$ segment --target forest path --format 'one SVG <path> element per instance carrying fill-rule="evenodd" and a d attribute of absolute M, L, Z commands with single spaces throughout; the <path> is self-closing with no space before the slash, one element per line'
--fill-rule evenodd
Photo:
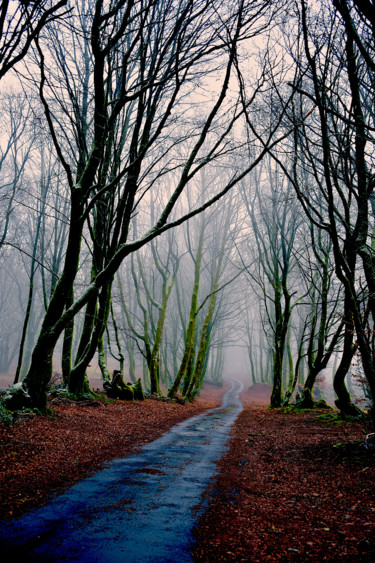
<path fill-rule="evenodd" d="M 221 407 L 196 416 L 176 425 L 165 435 L 142 448 L 138 454 L 110 462 L 107 468 L 84 480 L 53 500 L 46 506 L 9 523 L 0 523 L 0 550 L 2 563 L 18 560 L 25 562 L 47 562 L 70 561 L 110 563 L 123 562 L 178 562 L 191 561 L 190 551 L 193 544 L 191 531 L 202 509 L 197 508 L 202 498 L 203 492 L 216 471 L 216 463 L 224 453 L 230 429 L 243 407 L 239 397 L 243 387 L 239 381 L 232 380 Z"/>

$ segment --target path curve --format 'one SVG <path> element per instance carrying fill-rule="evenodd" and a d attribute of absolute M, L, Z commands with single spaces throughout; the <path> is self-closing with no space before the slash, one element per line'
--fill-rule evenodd
<path fill-rule="evenodd" d="M 224 396 L 222 406 L 179 423 L 163 436 L 142 448 L 138 454 L 109 462 L 106 468 L 79 483 L 54 499 L 47 505 L 10 522 L 0 522 L 0 547 L 1 561 L 43 562 L 78 561 L 83 563 L 182 562 L 192 561 L 190 554 L 193 543 L 191 531 L 202 510 L 202 495 L 210 480 L 216 474 L 216 463 L 222 456 L 227 446 L 229 430 L 243 407 L 239 397 L 243 387 L 240 382 L 231 379 L 231 387 Z"/>

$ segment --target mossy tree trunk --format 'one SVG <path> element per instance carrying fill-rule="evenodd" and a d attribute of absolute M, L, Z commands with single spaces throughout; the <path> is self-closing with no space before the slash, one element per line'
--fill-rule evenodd
<path fill-rule="evenodd" d="M 161 302 L 156 304 L 158 312 L 158 317 L 157 324 L 154 336 L 149 369 L 150 367 L 151 393 L 162 394 L 160 387 L 160 352 L 162 341 L 168 302 L 172 290 L 174 286 L 178 269 L 179 263 L 175 256 L 173 257 L 174 261 L 173 270 L 170 283 L 168 283 L 168 276 L 165 269 L 162 267 L 154 244 L 152 242 L 151 247 L 154 263 L 162 279 Z M 171 250 L 172 246 L 172 242 L 169 238 L 169 245 L 167 265 L 172 254 Z M 145 283 L 146 294 L 150 297 L 150 293 Z"/>
<path fill-rule="evenodd" d="M 61 365 L 63 381 L 65 385 L 68 385 L 72 364 L 72 355 L 74 332 L 74 317 L 66 326 L 64 330 Z M 67 300 L 66 309 L 68 309 L 73 303 L 73 296 L 71 292 Z M 73 287 L 72 290 L 73 293 Z"/>
<path fill-rule="evenodd" d="M 303 381 L 303 377 L 301 377 L 301 371 L 303 375 L 303 361 L 304 355 L 305 335 L 308 322 L 306 317 L 301 327 L 300 332 L 297 339 L 298 347 L 298 351 L 297 358 L 294 371 L 294 375 L 292 383 L 290 387 L 287 391 L 285 395 L 285 403 L 288 404 L 296 388 L 298 381 Z"/>
<path fill-rule="evenodd" d="M 288 268 L 285 269 L 281 279 L 279 277 L 278 268 L 275 264 L 273 287 L 274 309 L 275 318 L 274 323 L 274 335 L 273 344 L 274 348 L 273 359 L 273 381 L 270 404 L 271 408 L 277 408 L 283 405 L 283 366 L 286 342 L 291 312 L 291 296 L 287 287 L 287 278 L 286 273 Z"/>
<path fill-rule="evenodd" d="M 190 399 L 193 397 L 194 391 L 200 389 L 203 381 L 204 369 L 206 365 L 210 341 L 210 326 L 212 319 L 216 298 L 216 294 L 213 294 L 210 300 L 209 309 L 202 326 L 198 350 L 193 373 L 186 394 L 187 398 Z"/>
<path fill-rule="evenodd" d="M 291 342 L 290 344 L 291 336 L 291 328 L 289 324 L 286 342 L 285 366 L 285 382 L 284 386 L 286 390 L 285 393 L 284 399 L 283 401 L 284 405 L 287 405 L 289 401 L 289 397 L 291 396 L 293 387 L 294 377 L 294 366 L 293 357 L 291 349 Z"/>
<path fill-rule="evenodd" d="M 255 6 L 242 2 L 232 10 L 207 2 L 201 5 L 194 2 L 172 3 L 166 12 L 163 2 L 126 2 L 108 3 L 97 0 L 83 18 L 73 10 L 71 26 L 52 26 L 53 41 L 35 41 L 35 53 L 39 58 L 40 71 L 39 92 L 45 115 L 43 129 L 48 128 L 70 192 L 69 232 L 64 266 L 48 307 L 24 383 L 35 407 L 45 406 L 46 391 L 51 375 L 53 351 L 60 336 L 69 322 L 86 306 L 98 299 L 97 321 L 85 351 L 81 350 L 68 384 L 78 392 L 84 378 L 84 371 L 104 331 L 107 285 L 125 258 L 165 231 L 185 221 L 214 203 L 228 191 L 267 154 L 270 136 L 263 151 L 244 166 L 240 174 L 232 178 L 203 205 L 172 219 L 171 215 L 197 172 L 224 154 L 235 124 L 244 111 L 236 103 L 229 117 L 226 101 L 237 59 L 237 45 L 247 33 L 257 35 L 259 21 L 269 8 L 269 2 Z M 186 161 L 176 160 L 176 142 L 170 132 L 179 120 L 185 122 L 182 100 L 189 96 L 198 71 L 205 67 L 209 73 L 214 50 L 222 62 L 220 83 L 214 102 L 208 101 L 202 119 L 192 123 L 192 134 L 180 137 L 181 154 L 187 153 Z M 80 267 L 80 251 L 85 227 L 91 243 L 95 244 L 94 217 L 99 212 L 106 214 L 103 267 L 96 267 L 97 276 L 78 296 L 70 307 L 65 309 Z M 164 174 L 173 186 L 166 189 L 160 183 L 161 201 L 166 202 L 154 224 L 150 225 L 137 240 L 128 241 L 132 219 L 147 190 L 159 189 L 158 181 Z M 104 171 L 112 163 L 117 172 L 115 179 Z M 214 136 L 219 124 L 225 124 L 218 138 Z M 100 209 L 106 199 L 108 207 Z M 74 59 L 76 67 L 68 66 Z M 224 40 L 225 30 L 231 30 Z"/>
<path fill-rule="evenodd" d="M 198 350 L 193 373 L 186 392 L 187 399 L 192 399 L 195 390 L 199 391 L 202 385 L 210 347 L 210 341 L 214 311 L 217 298 L 217 293 L 219 284 L 219 280 L 222 272 L 225 245 L 226 243 L 226 236 L 224 236 L 220 244 L 218 256 L 212 284 L 207 313 L 204 319 L 201 330 Z M 196 313 L 196 316 L 199 312 L 199 308 Z"/>
<path fill-rule="evenodd" d="M 355 329 L 353 321 L 353 316 L 351 310 L 351 303 L 347 296 L 345 298 L 343 319 L 345 323 L 345 327 L 343 348 L 340 362 L 333 378 L 333 387 L 338 399 L 335 402 L 336 406 L 345 414 L 353 415 L 358 413 L 358 409 L 353 405 L 350 394 L 345 383 L 345 379 L 349 372 L 354 355 L 358 348 L 358 344 L 354 342 Z"/>
<path fill-rule="evenodd" d="M 120 373 L 124 376 L 125 361 L 125 357 L 122 348 L 120 340 L 119 331 L 116 318 L 113 307 L 113 303 L 111 303 L 111 321 L 113 328 L 117 351 L 117 355 L 113 350 L 111 343 L 110 333 L 108 329 L 108 322 L 106 329 L 107 334 L 108 348 L 111 355 L 114 359 L 118 361 L 120 369 Z M 129 358 L 129 374 L 130 378 L 134 384 L 138 381 L 136 380 L 135 373 L 134 358 L 132 358 L 133 362 L 133 365 Z"/>
<path fill-rule="evenodd" d="M 46 408 L 47 400 L 47 388 L 52 375 L 52 360 L 55 347 L 60 336 L 65 327 L 74 317 L 73 311 L 70 318 L 66 315 L 66 321 L 61 322 L 66 304 L 72 291 L 73 283 L 77 273 L 80 253 L 80 247 L 83 223 L 80 219 L 80 213 L 76 216 L 78 206 L 72 206 L 71 225 L 68 241 L 63 272 L 56 286 L 45 315 L 39 335 L 32 354 L 30 367 L 23 382 L 25 388 L 31 399 L 33 406 L 42 410 Z"/>
<path fill-rule="evenodd" d="M 178 391 L 182 382 L 185 377 L 185 390 L 187 390 L 189 383 L 188 379 L 186 377 L 189 372 L 189 364 L 191 366 L 194 359 L 195 349 L 196 327 L 197 318 L 198 298 L 203 253 L 204 231 L 204 227 L 202 227 L 200 231 L 199 241 L 197 251 L 194 260 L 194 280 L 190 306 L 189 319 L 187 327 L 184 350 L 180 366 L 173 383 L 168 392 L 168 397 L 174 398 Z"/>
<path fill-rule="evenodd" d="M 99 337 L 98 346 L 98 364 L 101 372 L 102 378 L 104 384 L 111 384 L 111 376 L 109 371 L 107 367 L 107 364 L 104 344 L 103 335 L 100 339 Z"/>
<path fill-rule="evenodd" d="M 111 292 L 113 279 L 109 279 L 102 287 L 98 296 L 98 303 L 95 312 L 94 322 L 92 324 L 88 322 L 84 329 L 85 333 L 86 347 L 81 350 L 81 355 L 77 355 L 75 364 L 70 373 L 68 388 L 72 394 L 78 396 L 89 392 L 89 385 L 86 373 L 87 367 L 94 356 L 97 349 L 100 338 L 102 338 L 108 320 L 111 303 Z M 91 325 L 91 334 L 89 334 L 88 326 Z"/>

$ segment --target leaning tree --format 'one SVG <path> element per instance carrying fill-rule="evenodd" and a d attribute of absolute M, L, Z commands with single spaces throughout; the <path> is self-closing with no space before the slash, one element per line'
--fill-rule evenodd
<path fill-rule="evenodd" d="M 166 230 L 176 226 L 211 205 L 226 193 L 259 162 L 273 144 L 280 142 L 275 133 L 282 118 L 274 121 L 265 143 L 255 142 L 254 157 L 232 175 L 224 187 L 203 203 L 171 220 L 171 213 L 183 192 L 187 190 L 199 170 L 226 157 L 236 146 L 236 125 L 246 113 L 248 120 L 255 98 L 261 93 L 266 77 L 257 79 L 245 104 L 237 103 L 233 80 L 240 65 L 241 44 L 265 31 L 278 4 L 265 1 L 241 1 L 234 6 L 211 0 L 146 0 L 120 1 L 114 6 L 102 0 L 87 2 L 83 0 L 70 14 L 67 26 L 50 24 L 35 40 L 34 66 L 30 66 L 31 81 L 38 65 L 39 79 L 35 84 L 44 110 L 44 119 L 65 175 L 65 181 L 70 193 L 70 213 L 65 260 L 48 306 L 32 356 L 30 368 L 22 384 L 21 403 L 42 408 L 46 406 L 46 390 L 51 376 L 53 352 L 61 333 L 84 307 L 93 310 L 92 322 L 85 325 L 85 341 L 73 370 L 72 388 L 78 393 L 84 389 L 85 370 L 96 349 L 107 323 L 113 278 L 123 259 Z M 153 225 L 135 237 L 131 229 L 132 217 L 159 188 L 159 180 L 166 177 L 173 187 Z M 76 291 L 75 282 L 80 266 L 82 240 L 88 240 L 92 258 L 91 274 L 86 286 Z M 208 95 L 211 78 L 217 87 Z"/>
<path fill-rule="evenodd" d="M 299 13 L 302 55 L 298 60 L 298 72 L 291 87 L 300 94 L 300 102 L 290 116 L 294 124 L 306 110 L 306 103 L 314 108 L 309 121 L 294 129 L 294 159 L 292 176 L 298 197 L 310 221 L 318 228 L 327 232 L 331 241 L 336 273 L 344 289 L 344 313 L 345 331 L 341 363 L 334 377 L 334 387 L 338 397 L 337 406 L 346 413 L 356 414 L 357 410 L 352 403 L 344 381 L 355 350 L 359 349 L 366 379 L 373 396 L 375 392 L 375 371 L 371 341 L 374 319 L 374 264 L 372 203 L 375 184 L 373 171 L 373 98 L 375 49 L 373 7 L 370 2 L 349 2 L 338 0 L 323 3 L 318 11 L 314 5 L 303 0 L 296 3 Z"/>

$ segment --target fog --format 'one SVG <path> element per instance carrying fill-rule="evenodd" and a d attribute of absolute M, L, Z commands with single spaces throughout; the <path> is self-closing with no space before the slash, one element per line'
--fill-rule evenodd
<path fill-rule="evenodd" d="M 362 22 L 352 48 L 358 58 L 351 68 L 345 17 L 326 0 L 317 14 L 314 3 L 253 1 L 233 4 L 159 0 L 146 7 L 137 0 L 128 13 L 121 3 L 114 9 L 96 2 L 81 0 L 67 13 L 64 1 L 46 15 L 43 2 L 7 13 L 0 42 L 0 318 L 0 386 L 19 382 L 29 405 L 45 407 L 45 390 L 58 383 L 74 398 L 90 393 L 89 389 L 110 385 L 113 372 L 119 369 L 126 384 L 133 385 L 140 377 L 148 393 L 193 398 L 206 380 L 219 385 L 225 377 L 237 376 L 247 387 L 261 383 L 271 386 L 271 406 L 278 407 L 297 401 L 305 407 L 323 399 L 353 413 L 352 402 L 369 409 L 375 387 L 372 292 L 375 285 L 372 262 L 374 222 L 372 169 L 374 152 L 371 109 L 365 100 L 373 94 L 372 42 L 361 43 L 367 24 Z M 31 42 L 27 39 L 30 22 L 39 27 Z M 361 15 L 353 8 L 354 23 Z M 330 75 L 329 93 L 324 86 Z"/>

